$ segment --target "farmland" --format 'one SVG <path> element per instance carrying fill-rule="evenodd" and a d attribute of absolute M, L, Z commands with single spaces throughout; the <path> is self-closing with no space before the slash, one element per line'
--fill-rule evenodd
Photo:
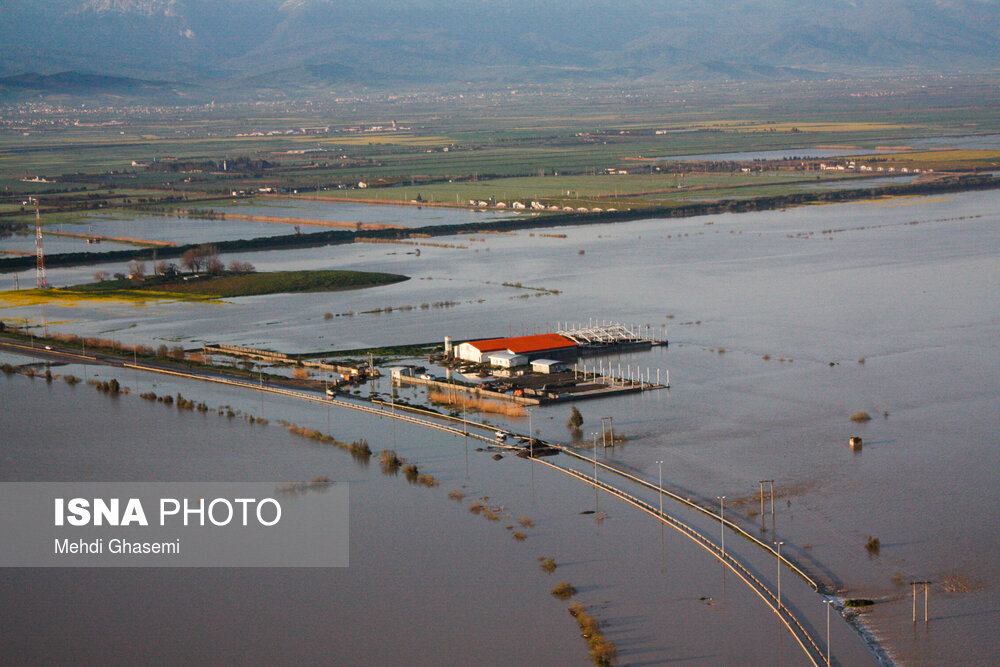
<path fill-rule="evenodd" d="M 131 109 L 63 107 L 42 112 L 23 107 L 0 121 L 0 221 L 27 219 L 32 211 L 20 209 L 28 196 L 39 195 L 43 214 L 111 208 L 131 209 L 179 201 L 223 201 L 236 192 L 258 194 L 263 190 L 359 200 L 404 201 L 415 199 L 467 206 L 468 200 L 546 198 L 561 206 L 602 206 L 596 200 L 622 198 L 624 207 L 640 207 L 665 198 L 680 201 L 726 198 L 736 188 L 740 197 L 798 192 L 808 181 L 830 181 L 832 185 L 857 174 L 808 170 L 793 164 L 766 163 L 747 174 L 739 163 L 701 165 L 672 161 L 672 156 L 744 154 L 778 150 L 802 156 L 835 147 L 841 155 L 876 160 L 879 165 L 953 171 L 993 170 L 1000 164 L 1000 148 L 972 150 L 943 144 L 924 151 L 911 144 L 924 137 L 962 137 L 1000 132 L 995 89 L 976 79 L 930 85 L 901 80 L 884 82 L 886 97 L 863 98 L 847 84 L 788 86 L 777 91 L 766 85 L 630 92 L 604 89 L 581 101 L 563 91 L 523 93 L 496 92 L 467 97 L 413 97 L 392 101 L 376 98 L 363 105 L 318 105 L 305 110 L 292 104 L 253 109 L 236 106 L 210 110 L 170 108 Z"/>

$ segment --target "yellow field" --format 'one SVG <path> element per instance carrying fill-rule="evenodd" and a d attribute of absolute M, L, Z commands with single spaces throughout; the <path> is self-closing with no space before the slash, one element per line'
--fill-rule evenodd
<path fill-rule="evenodd" d="M 153 303 L 167 301 L 194 301 L 223 303 L 214 298 L 197 295 L 181 294 L 166 292 L 140 291 L 122 291 L 112 295 L 91 294 L 66 290 L 47 290 L 30 289 L 26 290 L 12 290 L 0 292 L 0 308 L 12 308 L 45 305 L 73 306 L 97 304 L 117 304 L 141 307 Z"/>
<path fill-rule="evenodd" d="M 918 195 L 904 195 L 902 196 L 890 196 L 869 202 L 872 204 L 880 207 L 907 206 L 916 204 L 939 203 L 944 203 L 952 200 L 946 197 L 931 198 Z"/>
<path fill-rule="evenodd" d="M 960 150 L 946 150 L 911 152 L 892 154 L 885 154 L 878 156 L 893 161 L 919 164 L 972 163 L 992 163 L 1000 166 L 1000 150 L 974 150 L 970 149 Z"/>
<path fill-rule="evenodd" d="M 712 126 L 739 132 L 791 131 L 794 127 L 804 132 L 858 132 L 906 128 L 915 126 L 900 124 L 853 122 L 828 123 L 824 122 L 797 122 L 768 124 L 764 123 L 742 124 L 736 125 L 735 122 L 712 124 Z"/>

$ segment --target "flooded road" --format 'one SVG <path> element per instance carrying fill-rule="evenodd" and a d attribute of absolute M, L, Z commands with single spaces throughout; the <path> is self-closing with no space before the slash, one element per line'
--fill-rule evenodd
<path fill-rule="evenodd" d="M 177 303 L 45 305 L 7 304 L 0 319 L 25 318 L 60 331 L 99 334 L 129 342 L 228 342 L 294 352 L 481 337 L 543 331 L 565 321 L 616 320 L 645 325 L 670 339 L 670 348 L 613 357 L 606 362 L 671 372 L 671 390 L 579 404 L 587 438 L 601 416 L 611 415 L 628 442 L 607 455 L 623 467 L 654 481 L 661 460 L 666 484 L 709 502 L 725 494 L 744 523 L 759 532 L 761 516 L 750 516 L 761 479 L 774 479 L 778 496 L 774 520 L 765 512 L 766 535 L 784 541 L 798 560 L 822 573 L 843 596 L 875 599 L 861 619 L 897 661 L 930 666 L 968 655 L 970 664 L 987 664 L 1000 647 L 995 633 L 1000 559 L 980 528 L 1000 521 L 1000 498 L 991 492 L 1000 454 L 994 444 L 1000 425 L 1000 401 L 994 389 L 1000 376 L 997 250 L 1000 246 L 1000 192 L 914 197 L 767 212 L 549 229 L 540 232 L 433 239 L 454 248 L 383 245 L 359 245 L 237 255 L 262 269 L 337 268 L 398 272 L 413 277 L 404 283 L 361 291 L 245 298 L 218 304 Z M 567 405 L 533 409 L 533 425 L 546 437 L 569 442 Z M 931 579 L 930 624 L 915 633 L 910 620 L 909 580 Z M 85 268 L 50 271 L 63 283 L 87 272 Z M 852 452 L 846 442 L 856 434 L 865 440 L 861 452 Z M 880 540 L 877 554 L 864 548 L 869 535 Z M 870 422 L 850 421 L 857 412 L 868 412 Z M 391 305 L 392 312 L 364 313 Z"/>
<path fill-rule="evenodd" d="M 451 437 L 280 398 L 118 369 L 73 366 L 54 369 L 92 379 L 117 377 L 133 392 L 113 399 L 82 383 L 74 387 L 16 375 L 0 378 L 3 404 L 23 415 L 37 409 L 59 414 L 61 419 L 32 423 L 3 419 L 7 436 L 0 454 L 4 480 L 303 480 L 322 474 L 351 486 L 351 566 L 331 569 L 5 570 L 0 596 L 19 613 L 3 616 L 3 655 L 14 661 L 61 663 L 110 663 L 313 659 L 348 664 L 513 664 L 529 659 L 536 664 L 586 664 L 586 649 L 565 606 L 547 592 L 559 581 L 571 581 L 589 612 L 599 618 L 627 664 L 685 659 L 698 663 L 807 664 L 801 651 L 754 595 L 690 543 L 609 498 L 598 498 L 583 486 L 532 462 L 508 456 L 498 460 Z M 375 450 L 389 446 L 437 478 L 441 487 L 426 489 L 382 473 L 375 459 L 363 466 L 336 449 L 291 435 L 274 421 L 279 418 L 331 432 L 344 439 L 366 436 Z M 172 392 L 273 419 L 269 426 L 251 425 L 243 419 L 191 412 L 138 399 L 138 391 Z M 845 624 L 834 625 L 838 653 L 848 665 L 871 660 Z M 790 581 L 786 585 L 788 604 L 820 604 Z M 501 515 L 497 522 L 468 511 L 480 501 Z M 550 575 L 537 566 L 540 556 L 553 556 L 558 569 Z M 523 540 L 512 539 L 512 526 L 526 534 Z M 24 362 L 28 359 L 6 354 L 3 361 Z M 109 637 L 129 636 L 127 647 Z"/>

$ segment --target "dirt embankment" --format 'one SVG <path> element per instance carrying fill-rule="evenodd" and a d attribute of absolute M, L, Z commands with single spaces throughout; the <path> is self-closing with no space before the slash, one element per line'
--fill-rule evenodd
<path fill-rule="evenodd" d="M 212 219 L 233 220 L 279 224 L 298 225 L 363 230 L 406 229 L 402 226 L 385 223 L 367 223 L 344 221 L 333 221 L 285 217 L 222 213 L 214 213 L 209 217 Z M 203 217 L 194 213 L 178 209 L 177 214 L 193 217 Z"/>

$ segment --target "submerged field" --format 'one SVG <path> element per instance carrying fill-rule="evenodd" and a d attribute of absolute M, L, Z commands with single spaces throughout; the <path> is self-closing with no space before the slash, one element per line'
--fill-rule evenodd
<path fill-rule="evenodd" d="M 528 103 L 508 94 L 462 102 L 351 105 L 287 116 L 254 112 L 232 120 L 148 119 L 106 131 L 67 123 L 33 135 L 0 130 L 0 185 L 7 185 L 0 222 L 25 223 L 2 249 L 33 255 L 33 214 L 22 198 L 41 191 L 43 226 L 84 221 L 98 233 L 190 243 L 261 236 L 264 222 L 170 217 L 177 210 L 398 225 L 361 243 L 305 247 L 272 238 L 226 251 L 227 259 L 254 263 L 262 273 L 183 282 L 89 281 L 96 268 L 126 271 L 125 262 L 49 268 L 49 281 L 72 289 L 8 291 L 0 299 L 0 319 L 40 332 L 66 333 L 190 351 L 209 341 L 329 358 L 339 351 L 528 333 L 611 320 L 634 324 L 671 341 L 667 346 L 585 362 L 671 376 L 671 389 L 586 403 L 579 434 L 566 428 L 570 405 L 535 408 L 526 415 L 483 413 L 492 423 L 583 448 L 609 415 L 625 444 L 592 455 L 650 482 L 662 473 L 665 485 L 767 541 L 783 540 L 785 552 L 829 586 L 836 600 L 871 599 L 855 620 L 899 663 L 936 666 L 962 657 L 986 665 L 1000 649 L 995 632 L 1000 561 L 975 528 L 1000 518 L 1000 501 L 987 492 L 1000 461 L 993 440 L 997 430 L 996 271 L 1000 190 L 867 199 L 851 203 L 613 221 L 592 216 L 579 226 L 527 227 L 539 218 L 518 216 L 477 232 L 470 223 L 511 215 L 416 205 L 540 199 L 548 206 L 622 209 L 866 187 L 903 176 L 804 171 L 767 162 L 791 152 L 829 151 L 831 161 L 871 156 L 873 165 L 966 172 L 997 169 L 999 120 L 996 87 L 898 81 L 873 94 L 851 82 L 790 92 L 762 85 L 749 92 L 719 86 L 634 99 L 619 91 L 584 101 L 556 96 Z M 530 650 L 552 664 L 586 659 L 575 623 L 547 593 L 565 575 L 628 664 L 796 662 L 771 613 L 704 556 L 618 506 L 510 456 L 471 451 L 467 443 L 361 416 L 225 389 L 206 391 L 216 402 L 401 451 L 442 482 L 439 490 L 401 485 L 314 442 L 294 443 L 254 425 L 251 439 L 202 423 L 212 415 L 178 413 L 165 420 L 160 405 L 129 406 L 85 391 L 16 376 L 0 380 L 10 411 L 4 424 L 8 478 L 150 477 L 332 476 L 358 484 L 361 557 L 350 571 L 317 578 L 272 572 L 220 579 L 219 603 L 269 621 L 260 640 L 278 647 L 290 631 L 302 658 L 329 657 L 331 641 L 347 661 L 365 654 L 372 627 L 384 661 L 433 664 L 457 660 L 509 665 Z M 60 601 L 46 592 L 29 600 L 16 586 L 66 587 L 62 574 L 18 572 L 4 593 L 29 611 L 4 623 L 8 655 L 32 655 L 23 632 Z M 178 628 L 194 637 L 190 653 L 149 625 L 142 630 L 172 659 L 217 655 L 209 617 L 197 614 Z M 154 606 L 156 618 L 171 619 L 213 583 L 199 577 L 143 575 L 132 581 L 145 589 L 179 591 L 180 603 Z M 103 599 L 98 625 L 112 630 L 128 623 L 111 580 L 96 574 L 72 592 L 70 605 Z M 908 596 L 911 580 L 932 580 L 930 625 L 913 633 Z M 863 664 L 872 658 L 856 635 L 834 625 L 833 664 Z M 828 607 L 811 590 L 799 595 L 786 580 L 790 603 L 820 637 Z M 190 384 L 133 371 L 127 383 L 137 391 L 198 393 Z M 354 393 L 421 403 L 416 388 L 393 388 L 384 376 Z M 325 136 L 251 136 L 256 130 L 292 130 L 321 120 L 332 128 Z M 776 512 L 757 512 L 757 488 L 762 479 L 776 480 Z M 406 131 L 357 133 L 346 127 L 394 117 Z M 464 223 L 429 241 L 414 227 Z M 94 424 L 78 447 L 79 425 L 107 410 L 114 418 Z M 742 162 L 698 169 L 670 157 Z M 759 557 L 751 566 L 773 586 L 773 560 Z M 254 157 L 240 174 L 221 161 L 235 153 Z M 475 502 L 505 518 L 494 526 L 470 510 Z M 551 580 L 536 564 L 551 553 L 560 572 Z M 727 546 L 752 560 L 760 555 L 727 537 Z M 33 270 L 2 278 L 30 285 Z M 427 363 L 422 348 L 409 350 L 414 365 Z M 851 451 L 851 436 L 863 436 L 864 448 Z M 239 592 L 264 589 L 260 600 Z"/>
<path fill-rule="evenodd" d="M 339 292 L 331 300 L 314 294 L 274 295 L 218 306 L 183 301 L 148 311 L 73 308 L 59 317 L 78 321 L 57 326 L 43 308 L 7 307 L 2 317 L 136 342 L 183 341 L 188 348 L 207 340 L 300 353 L 519 333 L 597 317 L 647 325 L 670 340 L 670 348 L 610 358 L 608 363 L 671 372 L 671 390 L 581 405 L 586 439 L 600 415 L 613 415 L 616 431 L 628 435 L 626 446 L 605 455 L 626 469 L 654 480 L 661 459 L 668 484 L 711 503 L 718 494 L 740 502 L 732 511 L 755 532 L 762 517 L 751 516 L 758 479 L 775 479 L 780 501 L 776 525 L 766 516 L 766 535 L 786 540 L 786 551 L 828 578 L 843 595 L 877 600 L 861 618 L 894 654 L 912 664 L 938 664 L 962 641 L 981 654 L 992 646 L 978 621 L 966 629 L 948 618 L 974 609 L 990 620 L 989 592 L 999 577 L 1000 565 L 962 522 L 974 507 L 994 517 L 1000 506 L 975 500 L 994 458 L 988 447 L 995 424 L 994 398 L 986 391 L 999 371 L 990 351 L 997 324 L 988 305 L 998 286 L 987 266 L 995 260 L 997 191 L 687 218 L 661 219 L 484 236 L 481 242 L 458 236 L 410 255 L 391 245 L 356 245 L 245 255 L 266 271 L 308 266 L 407 274 L 414 278 L 369 292 Z M 908 590 L 897 582 L 922 577 L 941 582 L 930 597 L 942 632 L 920 646 L 908 641 Z M 532 420 L 544 437 L 567 441 L 567 406 L 532 409 Z M 929 492 L 950 500 L 914 515 L 909 509 Z M 935 460 L 939 474 L 916 490 L 908 482 Z M 856 454 L 846 444 L 850 435 L 863 435 L 865 448 Z M 866 551 L 866 535 L 881 539 L 879 554 Z M 875 417 L 862 425 L 849 420 L 859 410 Z M 490 415 L 523 431 L 521 420 Z M 52 271 L 57 279 L 79 270 Z M 407 388 L 400 398 L 418 400 Z"/>

